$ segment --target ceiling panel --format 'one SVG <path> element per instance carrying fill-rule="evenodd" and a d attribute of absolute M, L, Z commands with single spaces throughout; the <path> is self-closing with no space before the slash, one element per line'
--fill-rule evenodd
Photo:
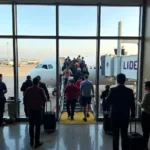
<path fill-rule="evenodd" d="M 133 5 L 131 6 L 136 5 L 141 5 L 143 0 L 0 0 L 0 2 L 5 3 L 11 3 L 12 1 L 16 1 L 18 3 L 26 4 L 28 3 L 32 3 L 30 4 L 34 3 L 47 4 L 57 3 L 66 4 L 96 4 L 100 3 L 106 5 Z"/>

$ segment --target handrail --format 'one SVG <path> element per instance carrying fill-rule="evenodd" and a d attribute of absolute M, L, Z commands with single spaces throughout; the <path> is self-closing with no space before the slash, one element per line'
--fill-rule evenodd
<path fill-rule="evenodd" d="M 64 101 L 64 90 L 63 77 L 62 78 L 61 90 L 59 91 L 61 91 L 60 102 L 60 111 L 62 112 L 63 111 Z"/>

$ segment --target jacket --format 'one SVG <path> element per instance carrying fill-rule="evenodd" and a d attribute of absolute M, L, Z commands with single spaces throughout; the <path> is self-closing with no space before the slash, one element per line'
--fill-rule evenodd
<path fill-rule="evenodd" d="M 120 85 L 114 88 L 111 88 L 110 92 L 109 93 L 107 98 L 106 99 L 106 106 L 108 110 L 110 106 L 110 115 L 113 121 L 117 123 L 122 122 L 122 123 L 124 122 L 128 123 L 130 115 L 130 111 L 131 112 L 131 116 L 134 117 L 135 117 L 135 101 L 134 97 L 133 90 L 132 90 L 128 88 L 123 85 Z"/>

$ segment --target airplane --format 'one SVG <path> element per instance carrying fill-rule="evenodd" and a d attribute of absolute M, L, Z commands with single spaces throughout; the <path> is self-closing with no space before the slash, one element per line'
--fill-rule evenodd
<path fill-rule="evenodd" d="M 39 75 L 41 78 L 42 82 L 46 84 L 49 88 L 50 85 L 50 87 L 54 87 L 54 89 L 52 93 L 53 94 L 54 94 L 56 87 L 55 89 L 56 85 L 56 58 L 51 57 L 51 58 L 46 59 L 40 62 L 34 69 L 30 71 L 27 75 L 29 75 L 33 78 Z M 91 80 L 95 86 L 96 82 L 96 61 L 94 56 L 87 56 L 85 57 L 84 58 L 86 65 L 87 63 L 88 70 L 90 75 L 89 76 L 89 80 Z M 60 70 L 60 74 L 62 74 L 61 68 L 62 68 L 64 62 L 66 57 L 60 57 L 59 60 L 60 64 L 59 66 Z M 70 57 L 71 59 L 75 57 Z"/>

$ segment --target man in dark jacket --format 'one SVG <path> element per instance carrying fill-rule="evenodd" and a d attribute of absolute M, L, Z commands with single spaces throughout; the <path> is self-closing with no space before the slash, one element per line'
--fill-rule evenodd
<path fill-rule="evenodd" d="M 108 95 L 110 88 L 110 86 L 108 85 L 105 86 L 105 91 L 102 92 L 101 98 L 103 101 L 102 100 L 103 111 L 106 111 L 105 101 Z"/>
<path fill-rule="evenodd" d="M 111 88 L 111 89 L 106 100 L 106 105 L 108 109 L 110 105 L 110 115 L 112 123 L 113 139 L 113 150 L 119 150 L 119 130 L 121 130 L 122 146 L 122 150 L 128 150 L 128 137 L 127 132 L 128 134 L 128 129 L 130 114 L 130 110 L 131 112 L 131 117 L 134 118 L 135 116 L 135 102 L 134 97 L 133 90 L 132 90 L 128 88 L 124 85 L 126 80 L 126 76 L 123 74 L 118 74 L 117 76 L 117 80 L 118 86 L 114 88 Z"/>
<path fill-rule="evenodd" d="M 28 109 L 29 113 L 29 130 L 30 140 L 30 144 L 33 148 L 34 145 L 35 147 L 36 148 L 42 145 L 43 143 L 44 142 L 40 142 L 40 129 L 42 117 L 42 115 L 41 115 L 43 110 L 44 104 L 46 101 L 47 100 L 46 97 L 45 93 L 43 89 L 39 87 L 39 80 L 38 78 L 34 78 L 33 81 L 33 86 L 28 88 L 25 93 L 24 98 L 24 102 L 26 105 Z M 34 131 L 34 126 L 35 128 L 35 134 Z"/>
<path fill-rule="evenodd" d="M 32 86 L 33 86 L 33 84 L 31 80 L 31 76 L 27 76 L 26 80 L 22 85 L 20 90 L 23 92 L 23 97 L 25 93 L 25 92 L 27 89 L 28 88 Z M 24 111 L 27 118 L 28 116 L 28 114 L 27 107 L 24 103 Z"/>
<path fill-rule="evenodd" d="M 39 76 L 36 77 L 39 79 L 39 87 L 44 89 L 45 93 L 47 97 L 47 100 L 50 100 L 50 98 L 48 90 L 45 84 L 46 83 L 41 82 L 41 77 Z"/>
<path fill-rule="evenodd" d="M 80 67 L 79 69 L 78 67 L 77 72 L 74 77 L 75 84 L 76 82 L 79 78 L 80 77 L 84 78 L 82 77 L 84 77 L 83 72 L 82 74 Z"/>
<path fill-rule="evenodd" d="M 3 126 L 4 125 L 3 121 L 3 117 L 5 105 L 6 100 L 5 95 L 7 93 L 7 89 L 6 84 L 2 81 L 3 77 L 2 73 L 1 75 L 0 73 L 0 126 Z"/>

